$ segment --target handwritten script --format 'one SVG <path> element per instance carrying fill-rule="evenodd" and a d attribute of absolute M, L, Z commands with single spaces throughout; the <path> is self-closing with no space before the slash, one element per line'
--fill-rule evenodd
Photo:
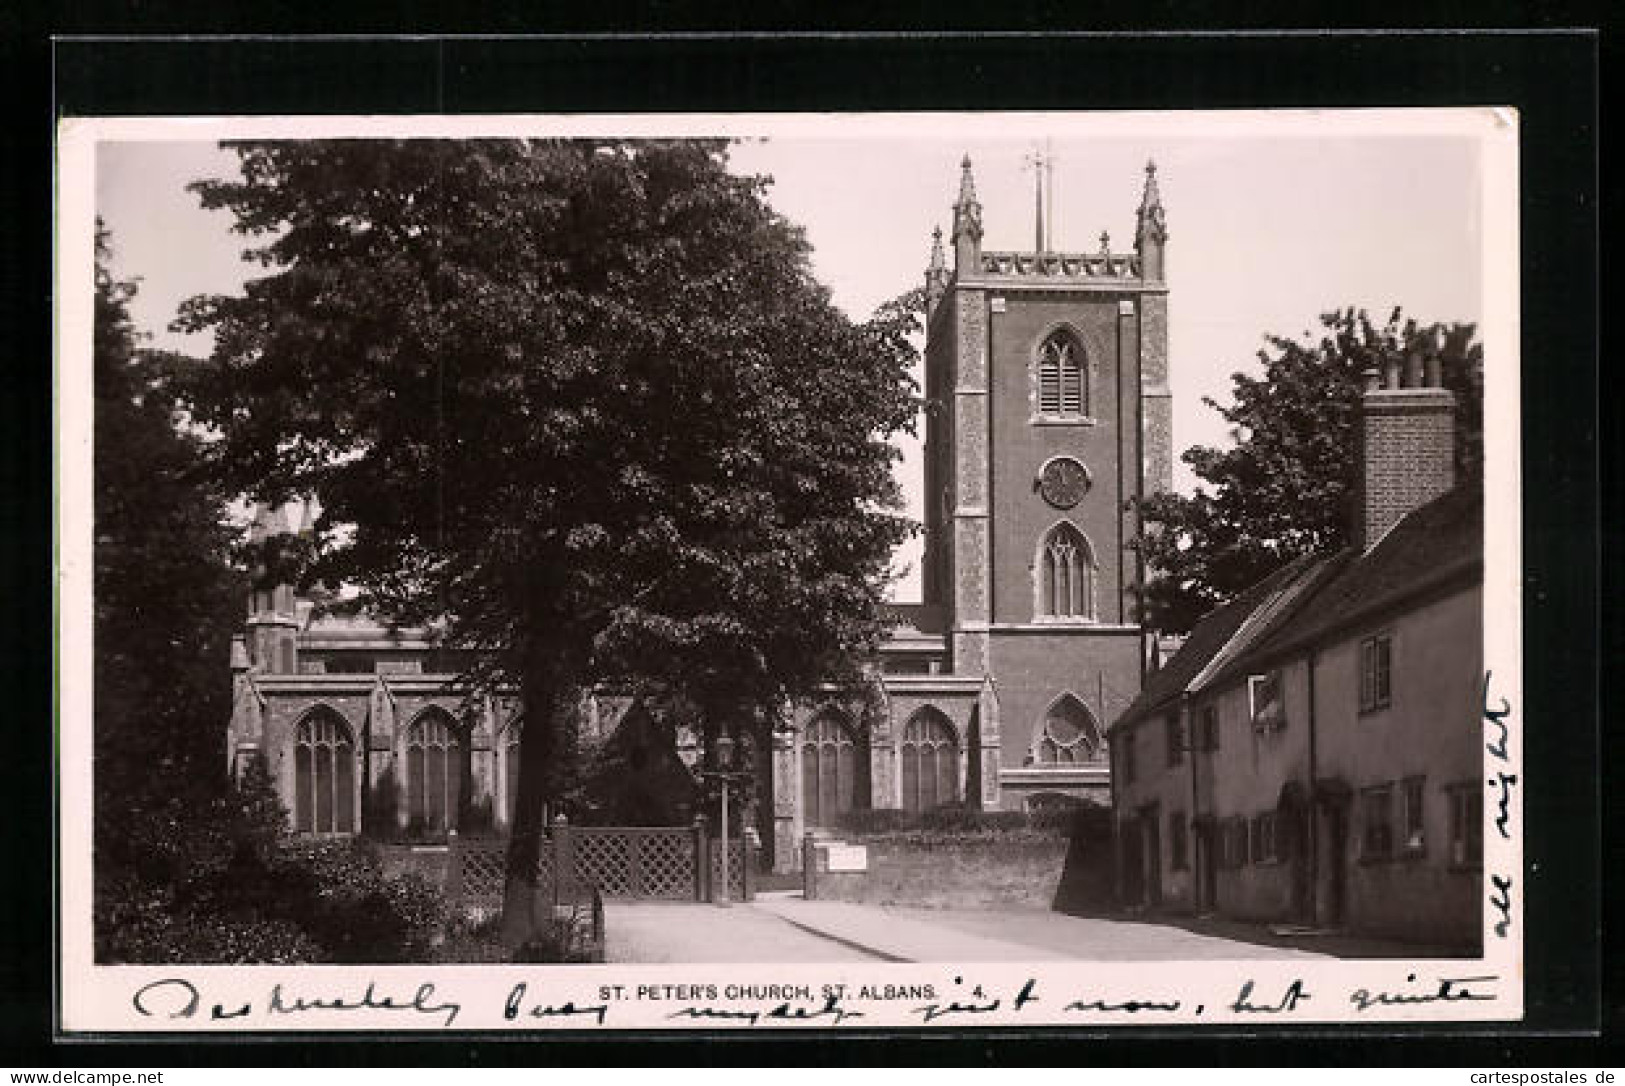
<path fill-rule="evenodd" d="M 1491 694 L 1493 672 L 1486 670 L 1483 687 L 1483 712 L 1488 736 L 1485 748 L 1495 766 L 1485 782 L 1496 801 L 1495 827 L 1503 840 L 1511 840 L 1512 796 L 1519 783 L 1519 776 L 1500 767 L 1511 765 L 1509 720 L 1514 710 L 1506 697 Z M 1514 882 L 1513 876 L 1503 871 L 1489 873 L 1489 905 L 1496 912 L 1493 930 L 1498 938 L 1508 938 L 1512 925 L 1512 905 Z"/>
<path fill-rule="evenodd" d="M 306 1029 L 330 1023 L 323 1015 L 353 1016 L 356 1029 L 375 1024 L 364 1012 L 387 1012 L 437 1028 L 451 1028 L 475 1001 L 449 998 L 431 982 L 390 987 L 375 979 L 352 986 L 297 991 L 289 981 L 278 981 L 256 999 L 210 999 L 196 980 L 171 975 L 141 986 L 131 997 L 137 1014 L 166 1022 L 238 1022 L 312 1018 Z M 1020 1019 L 1060 1021 L 1088 1015 L 1153 1017 L 1206 1016 L 1210 1006 L 1168 993 L 1106 996 L 1073 990 L 1044 990 L 1035 976 L 1005 987 L 956 977 L 942 995 L 919 1003 L 902 999 L 899 1009 L 921 1024 L 983 1021 L 992 1024 Z M 1424 976 L 1413 970 L 1393 984 L 1332 991 L 1331 1003 L 1302 976 L 1283 983 L 1244 978 L 1213 1010 L 1229 1017 L 1289 1019 L 1311 1006 L 1333 1007 L 1339 995 L 1356 1016 L 1390 1008 L 1495 1001 L 1498 975 Z M 742 1002 L 685 1002 L 663 1014 L 666 1019 L 702 1026 L 833 1027 L 871 1017 L 871 1010 L 852 1005 L 832 986 L 819 998 Z M 499 1004 L 482 1010 L 500 1009 L 500 1022 L 531 1028 L 546 1026 L 625 1027 L 635 1025 L 633 1014 L 616 1023 L 616 1010 L 638 1004 L 636 1000 L 606 999 L 597 1002 L 554 995 L 529 980 L 510 986 Z"/>

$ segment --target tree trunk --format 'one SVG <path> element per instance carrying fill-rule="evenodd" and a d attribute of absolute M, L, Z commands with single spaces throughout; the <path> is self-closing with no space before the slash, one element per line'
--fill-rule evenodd
<path fill-rule="evenodd" d="M 548 639 L 537 638 L 526 648 L 521 678 L 522 730 L 520 740 L 518 791 L 507 860 L 502 927 L 503 943 L 514 949 L 533 939 L 537 928 L 537 861 L 547 827 L 547 815 L 565 791 L 572 766 L 579 680 L 568 658 L 569 650 Z"/>

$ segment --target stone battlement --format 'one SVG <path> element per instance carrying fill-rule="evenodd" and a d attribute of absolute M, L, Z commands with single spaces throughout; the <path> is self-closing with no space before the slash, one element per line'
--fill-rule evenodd
<path fill-rule="evenodd" d="M 1137 279 L 1141 277 L 1141 264 L 1138 254 L 1084 253 L 985 251 L 980 254 L 979 273 L 983 275 L 1002 275 L 1032 277 L 1052 277 L 1062 279 Z"/>

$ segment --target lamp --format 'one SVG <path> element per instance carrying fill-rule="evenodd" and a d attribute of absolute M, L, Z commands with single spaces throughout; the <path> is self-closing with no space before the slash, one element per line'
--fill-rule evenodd
<path fill-rule="evenodd" d="M 741 778 L 743 774 L 732 769 L 736 743 L 725 730 L 714 742 L 715 768 L 703 772 L 702 776 L 717 780 L 721 787 L 720 830 L 721 858 L 721 894 L 716 904 L 729 905 L 731 865 L 729 842 L 729 806 L 731 786 L 734 781 Z"/>

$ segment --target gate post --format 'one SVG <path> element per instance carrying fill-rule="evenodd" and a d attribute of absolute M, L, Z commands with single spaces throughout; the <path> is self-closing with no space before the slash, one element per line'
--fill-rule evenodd
<path fill-rule="evenodd" d="M 696 815 L 693 825 L 694 863 L 695 878 L 694 882 L 696 901 L 709 903 L 712 899 L 711 867 L 708 830 L 706 817 L 703 812 Z"/>
<path fill-rule="evenodd" d="M 802 864 L 803 896 L 804 900 L 814 900 L 816 896 L 816 850 L 813 833 L 809 831 L 803 835 L 801 852 Z"/>
<path fill-rule="evenodd" d="M 460 846 L 456 829 L 452 828 L 448 833 L 448 849 L 444 892 L 449 913 L 461 916 L 464 886 L 463 863 L 463 851 Z"/>
<path fill-rule="evenodd" d="M 561 812 L 553 819 L 551 839 L 553 864 L 552 891 L 553 916 L 556 916 L 560 902 L 560 893 L 561 885 L 567 877 L 574 883 L 573 854 L 569 839 L 569 826 L 566 818 Z"/>
<path fill-rule="evenodd" d="M 746 901 L 753 901 L 756 878 L 754 869 L 757 865 L 760 845 L 759 835 L 754 825 L 748 825 L 742 834 L 741 849 L 742 899 Z"/>

